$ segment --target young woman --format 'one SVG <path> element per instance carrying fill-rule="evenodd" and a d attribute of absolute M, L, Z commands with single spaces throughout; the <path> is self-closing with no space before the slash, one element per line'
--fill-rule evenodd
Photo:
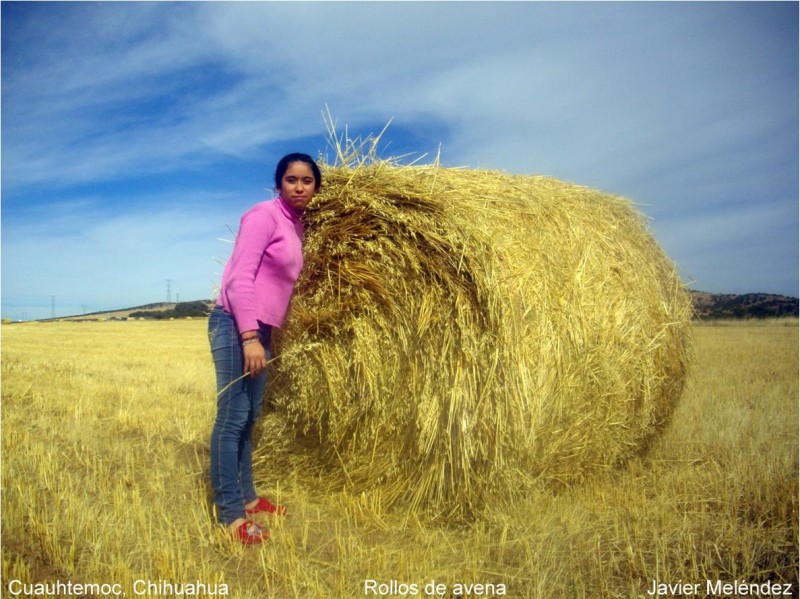
<path fill-rule="evenodd" d="M 256 494 L 252 470 L 252 432 L 254 423 L 260 413 L 266 384 L 266 368 L 270 353 L 270 335 L 272 328 L 281 326 L 287 313 L 296 280 L 303 266 L 301 215 L 322 184 L 318 166 L 309 155 L 295 153 L 283 157 L 276 166 L 275 181 L 278 197 L 255 205 L 243 215 L 232 254 L 223 272 L 220 296 L 209 318 L 208 331 L 217 379 L 217 414 L 211 437 L 211 479 L 220 523 L 227 526 L 234 538 L 245 544 L 261 543 L 269 539 L 269 530 L 251 521 L 248 517 L 259 513 L 286 514 L 285 509 Z"/>

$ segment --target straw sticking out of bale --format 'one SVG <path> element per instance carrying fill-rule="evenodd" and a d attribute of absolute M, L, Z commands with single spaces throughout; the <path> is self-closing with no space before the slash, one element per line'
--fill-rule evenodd
<path fill-rule="evenodd" d="M 340 154 L 340 164 L 323 166 L 324 188 L 306 212 L 305 265 L 286 326 L 274 337 L 278 359 L 268 393 L 279 417 L 320 472 L 353 491 L 376 490 L 387 505 L 397 502 L 452 518 L 473 514 L 494 498 L 505 497 L 537 480 L 569 483 L 617 464 L 641 449 L 667 421 L 682 390 L 687 360 L 691 302 L 672 266 L 648 232 L 639 214 L 626 200 L 549 178 L 427 166 L 403 166 L 371 156 L 357 158 Z M 257 453 L 275 450 L 263 445 Z"/>

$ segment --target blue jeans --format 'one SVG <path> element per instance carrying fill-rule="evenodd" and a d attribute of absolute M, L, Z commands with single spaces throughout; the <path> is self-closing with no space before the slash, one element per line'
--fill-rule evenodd
<path fill-rule="evenodd" d="M 242 340 L 237 330 L 233 316 L 216 305 L 209 316 L 208 333 L 217 378 L 217 414 L 210 441 L 210 473 L 219 522 L 225 526 L 245 516 L 245 504 L 257 500 L 252 471 L 252 438 L 253 426 L 261 411 L 266 383 L 266 371 L 254 379 L 249 376 L 243 377 L 243 359 Z M 269 340 L 271 331 L 270 326 L 261 326 L 259 333 L 270 360 Z"/>

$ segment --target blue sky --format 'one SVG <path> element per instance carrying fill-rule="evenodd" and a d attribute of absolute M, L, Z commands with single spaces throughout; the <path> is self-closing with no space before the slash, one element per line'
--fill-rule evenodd
<path fill-rule="evenodd" d="M 169 282 L 171 298 L 183 301 L 212 297 L 242 211 L 270 196 L 275 161 L 287 151 L 326 151 L 324 107 L 353 134 L 377 133 L 393 118 L 382 147 L 384 156 L 441 152 L 442 164 L 548 175 L 630 197 L 650 219 L 655 237 L 693 288 L 724 293 L 767 292 L 798 296 L 798 4 L 793 2 L 638 3 L 339 2 L 145 2 L 2 2 L 2 314 L 6 319 L 50 317 L 53 298 L 57 316 L 165 301 Z"/>

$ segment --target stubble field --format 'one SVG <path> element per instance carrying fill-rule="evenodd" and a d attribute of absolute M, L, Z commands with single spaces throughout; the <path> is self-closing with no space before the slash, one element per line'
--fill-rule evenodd
<path fill-rule="evenodd" d="M 683 398 L 668 429 L 647 452 L 609 475 L 559 492 L 540 490 L 513 504 L 499 505 L 478 523 L 457 526 L 433 525 L 409 511 L 383 509 L 377 496 L 319 492 L 324 485 L 278 461 L 259 464 L 260 490 L 289 506 L 289 517 L 270 521 L 273 540 L 262 548 L 243 548 L 230 543 L 213 522 L 208 475 L 208 439 L 214 416 L 214 380 L 204 320 L 155 322 L 28 323 L 2 326 L 2 596 L 203 596 L 303 598 L 396 597 L 600 597 L 773 596 L 798 595 L 798 320 L 735 322 L 694 325 L 696 359 Z"/>

